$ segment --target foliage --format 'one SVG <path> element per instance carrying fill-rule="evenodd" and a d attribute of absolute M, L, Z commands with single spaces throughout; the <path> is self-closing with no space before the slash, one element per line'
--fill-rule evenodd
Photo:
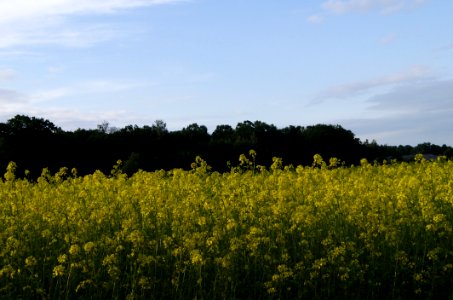
<path fill-rule="evenodd" d="M 151 126 L 128 125 L 123 128 L 111 127 L 107 121 L 103 121 L 95 130 L 80 129 L 73 131 L 63 131 L 47 120 L 18 115 L 4 123 L 0 123 L 0 169 L 5 169 L 10 161 L 15 161 L 18 166 L 17 176 L 22 178 L 25 171 L 23 167 L 28 167 L 28 178 L 36 180 L 43 168 L 47 168 L 52 172 L 58 172 L 60 165 L 77 169 L 80 175 L 92 174 L 96 169 L 108 174 L 112 165 L 119 159 L 124 160 L 123 171 L 130 176 L 138 170 L 154 171 L 162 169 L 169 170 L 176 168 L 189 168 L 195 156 L 201 156 L 209 162 L 213 170 L 224 172 L 230 170 L 226 162 L 236 160 L 239 155 L 251 149 L 255 149 L 259 155 L 254 158 L 254 164 L 270 167 L 273 157 L 281 157 L 287 164 L 311 166 L 313 155 L 318 154 L 325 158 L 336 157 L 347 165 L 359 165 L 361 157 L 373 161 L 412 159 L 416 153 L 430 154 L 435 156 L 444 155 L 453 158 L 453 148 L 444 145 L 439 147 L 426 142 L 415 147 L 407 146 L 382 146 L 374 142 L 361 142 L 352 132 L 337 125 L 290 126 L 280 129 L 273 125 L 258 121 L 246 121 L 238 123 L 234 128 L 229 125 L 218 125 L 211 134 L 205 125 L 191 124 L 181 130 L 168 131 L 164 121 L 158 120 Z"/>
<path fill-rule="evenodd" d="M 417 162 L 403 163 L 371 164 L 365 158 L 357 167 L 346 167 L 336 159 L 330 159 L 328 164 L 317 154 L 311 167 L 283 165 L 282 158 L 275 158 L 271 168 L 255 165 L 255 151 L 250 151 L 249 156 L 241 156 L 238 166 L 225 173 L 215 172 L 198 156 L 190 171 L 178 170 L 149 172 L 139 171 L 129 177 L 121 172 L 119 160 L 109 177 L 98 171 L 86 176 L 78 176 L 76 170 L 62 169 L 52 176 L 46 169 L 36 182 L 14 177 L 15 163 L 10 164 L 0 185 L 0 299 L 163 299 L 203 298 L 208 299 L 302 298 L 315 299 L 445 299 L 453 297 L 453 162 L 442 158 L 435 161 L 427 161 L 418 155 Z"/>

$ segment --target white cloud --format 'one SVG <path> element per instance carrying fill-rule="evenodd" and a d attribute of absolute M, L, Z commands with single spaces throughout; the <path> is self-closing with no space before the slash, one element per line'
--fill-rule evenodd
<path fill-rule="evenodd" d="M 338 14 L 344 14 L 354 12 L 359 12 L 378 11 L 385 14 L 395 12 L 407 8 L 413 7 L 421 4 L 425 2 L 425 0 L 329 0 L 322 3 L 322 8 L 327 11 L 331 13 Z"/>
<path fill-rule="evenodd" d="M 9 1 L 3 0 L 0 3 L 0 10 L 2 13 L 0 16 L 0 24 L 33 19 L 50 17 L 51 16 L 64 16 L 76 14 L 99 14 L 112 13 L 119 10 L 140 7 L 181 2 L 185 0 L 98 0 L 42 0 L 38 1 L 22 0 Z"/>
<path fill-rule="evenodd" d="M 427 67 L 423 66 L 416 66 L 406 70 L 388 75 L 375 78 L 368 80 L 352 82 L 338 85 L 332 86 L 320 93 L 315 102 L 318 102 L 330 98 L 346 98 L 367 92 L 373 89 L 383 87 L 409 83 L 414 81 L 431 78 L 432 74 L 431 70 Z"/>
<path fill-rule="evenodd" d="M 190 0 L 57 0 L 42 0 L 38 1 L 20 0 L 10 1 L 4 0 L 0 0 L 0 48 L 5 48 L 26 45 L 41 45 L 45 44 L 56 45 L 54 44 L 70 47 L 84 47 L 88 46 L 111 39 L 117 35 L 118 31 L 113 29 L 109 26 L 104 25 L 94 24 L 71 26 L 68 21 L 71 16 L 78 15 L 107 14 L 115 13 L 125 9 L 167 4 L 189 1 Z"/>

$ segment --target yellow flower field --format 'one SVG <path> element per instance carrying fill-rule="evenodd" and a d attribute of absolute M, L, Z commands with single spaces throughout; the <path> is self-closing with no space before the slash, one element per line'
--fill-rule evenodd
<path fill-rule="evenodd" d="M 425 161 L 419 155 L 414 163 L 371 164 L 362 159 L 360 166 L 345 167 L 335 158 L 326 163 L 317 154 L 311 167 L 283 166 L 281 159 L 275 158 L 272 166 L 267 169 L 253 164 L 255 154 L 252 150 L 249 157 L 241 156 L 239 165 L 227 173 L 212 172 L 206 162 L 197 157 L 190 171 L 176 169 L 171 171 L 139 172 L 130 177 L 122 174 L 117 165 L 110 176 L 99 172 L 83 177 L 64 168 L 54 175 L 45 170 L 37 182 L 15 178 L 15 164 L 10 164 L 0 184 L 0 299 L 269 299 L 408 299 L 453 299 L 453 162 L 440 157 L 437 161 Z"/>

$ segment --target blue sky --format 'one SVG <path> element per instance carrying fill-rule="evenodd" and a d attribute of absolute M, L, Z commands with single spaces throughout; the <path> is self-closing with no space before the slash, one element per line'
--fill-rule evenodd
<path fill-rule="evenodd" d="M 424 142 L 453 145 L 453 1 L 437 0 L 140 0 L 0 0 L 0 121 L 4 122 L 17 114 L 46 118 L 66 130 L 93 128 L 104 121 L 120 128 L 130 124 L 151 125 L 158 119 L 164 120 L 170 130 L 178 130 L 192 123 L 207 126 L 211 133 L 217 125 L 259 120 L 281 128 L 290 125 L 338 124 L 354 132 L 357 137 L 391 145 L 414 145 Z"/>

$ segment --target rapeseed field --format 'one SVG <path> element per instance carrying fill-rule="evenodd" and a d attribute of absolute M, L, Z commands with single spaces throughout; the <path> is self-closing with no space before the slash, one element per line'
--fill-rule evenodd
<path fill-rule="evenodd" d="M 119 164 L 109 175 L 98 172 L 85 176 L 78 176 L 76 171 L 63 168 L 54 175 L 45 169 L 37 181 L 22 179 L 15 171 L 15 163 L 10 163 L 0 183 L 0 299 L 409 299 L 453 299 L 453 162 L 442 157 L 434 161 L 426 161 L 420 155 L 411 163 L 369 163 L 364 158 L 359 166 L 345 166 L 337 159 L 324 160 L 317 154 L 311 167 L 285 166 L 280 158 L 275 158 L 270 168 L 254 165 L 255 152 L 251 151 L 249 155 L 241 155 L 239 164 L 226 173 L 213 172 L 202 158 L 196 158 L 191 171 L 179 170 L 148 172 L 140 171 L 129 177 L 121 173 Z"/>

